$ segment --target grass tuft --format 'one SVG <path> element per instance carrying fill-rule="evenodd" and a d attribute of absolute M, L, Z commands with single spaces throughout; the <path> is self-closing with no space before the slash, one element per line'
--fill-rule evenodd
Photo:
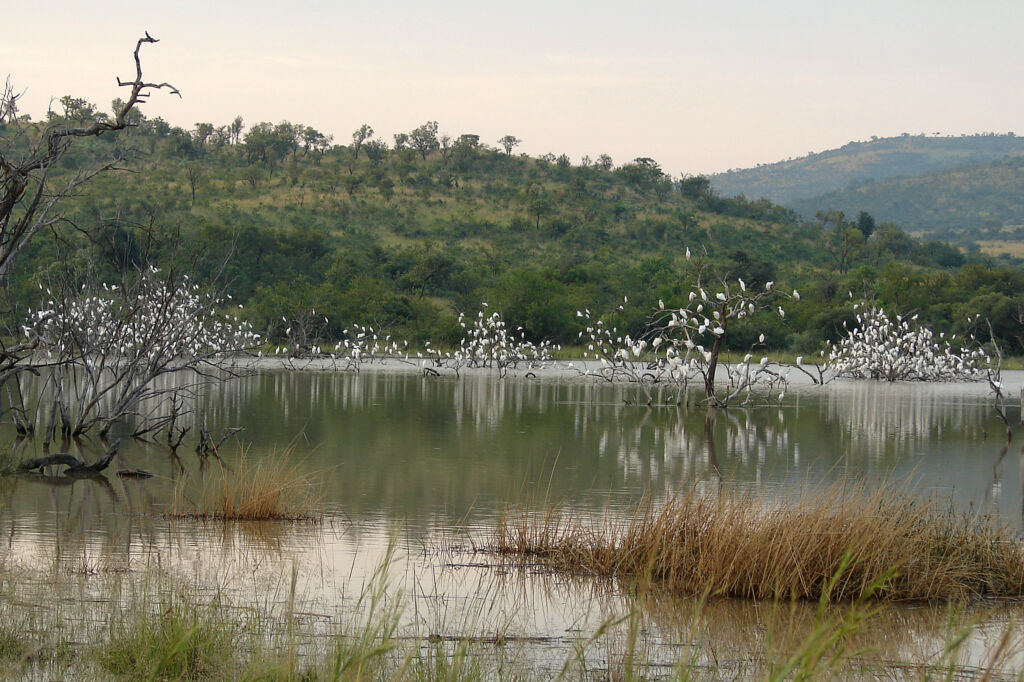
<path fill-rule="evenodd" d="M 29 646 L 24 636 L 11 627 L 5 625 L 0 627 L 0 662 L 7 662 L 19 660 L 25 656 L 29 650 Z"/>
<path fill-rule="evenodd" d="M 237 649 L 236 626 L 213 611 L 208 613 L 198 608 L 194 603 L 176 600 L 159 613 L 141 618 L 134 618 L 115 627 L 109 642 L 98 654 L 99 662 L 107 672 L 136 679 L 206 679 L 216 677 L 228 677 L 227 673 L 232 669 Z"/>
<path fill-rule="evenodd" d="M 852 601 L 867 598 L 886 601 L 944 600 L 957 601 L 988 597 L 1024 597 L 1024 552 L 1011 531 L 988 520 L 941 512 L 932 504 L 915 500 L 904 490 L 892 487 L 871 491 L 840 484 L 790 503 L 768 501 L 748 493 L 708 495 L 691 490 L 659 506 L 644 503 L 628 521 L 606 520 L 597 527 L 580 518 L 567 518 L 552 511 L 515 513 L 499 520 L 493 550 L 500 554 L 537 558 L 556 570 L 632 580 L 649 580 L 676 594 L 774 600 Z"/>
<path fill-rule="evenodd" d="M 169 516 L 177 518 L 192 518 L 249 521 L 277 520 L 296 521 L 321 521 L 323 516 L 319 492 L 311 475 L 302 472 L 286 451 L 255 460 L 243 455 L 230 469 L 223 466 L 207 473 L 198 481 L 193 481 L 191 485 L 181 484 L 176 489 Z"/>

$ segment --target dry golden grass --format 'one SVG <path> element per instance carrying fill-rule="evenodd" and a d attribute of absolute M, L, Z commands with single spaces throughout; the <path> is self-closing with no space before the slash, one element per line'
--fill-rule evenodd
<path fill-rule="evenodd" d="M 1024 242 L 1012 240 L 979 240 L 977 243 L 983 253 L 996 256 L 1004 253 L 1014 257 L 1020 257 L 1024 256 Z"/>
<path fill-rule="evenodd" d="M 838 601 L 868 598 L 883 600 L 966 600 L 983 597 L 1024 598 L 1024 552 L 1011 531 L 987 521 L 941 512 L 930 504 L 913 500 L 907 491 L 892 487 L 871 492 L 840 485 L 791 503 L 768 501 L 751 494 L 704 495 L 692 490 L 659 507 L 646 504 L 626 521 L 606 519 L 599 528 L 552 511 L 515 513 L 498 522 L 494 551 L 538 559 L 558 570 L 634 580 L 650 580 L 678 594 L 765 599 L 800 599 Z"/>
<path fill-rule="evenodd" d="M 244 455 L 230 468 L 223 466 L 214 469 L 197 481 L 177 486 L 169 516 L 227 520 L 293 520 L 320 521 L 323 515 L 320 509 L 320 494 L 311 475 L 300 470 L 300 466 L 285 452 L 254 460 Z"/>

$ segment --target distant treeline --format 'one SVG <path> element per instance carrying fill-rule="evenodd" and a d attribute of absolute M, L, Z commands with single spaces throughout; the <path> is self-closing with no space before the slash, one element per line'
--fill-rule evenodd
<path fill-rule="evenodd" d="M 605 153 L 575 163 L 565 156 L 530 157 L 513 152 L 519 141 L 511 134 L 490 143 L 473 134 L 445 135 L 433 121 L 384 141 L 366 124 L 342 145 L 309 126 L 287 122 L 245 125 L 240 117 L 225 125 L 198 123 L 188 130 L 139 115 L 132 130 L 79 143 L 50 177 L 53 183 L 102 159 L 121 157 L 126 171 L 99 175 L 65 205 L 66 221 L 54 226 L 53 238 L 33 241 L 7 282 L 11 320 L 39 301 L 39 286 L 59 281 L 117 281 L 148 263 L 178 269 L 223 289 L 260 331 L 273 341 L 297 318 L 323 315 L 323 340 L 337 339 L 351 324 L 368 324 L 419 344 L 428 339 L 458 342 L 457 311 L 476 312 L 483 300 L 535 340 L 575 341 L 582 326 L 574 311 L 588 308 L 626 332 L 636 332 L 660 301 L 671 308 L 687 301 L 699 262 L 705 278 L 742 277 L 750 287 L 772 282 L 803 294 L 785 315 L 745 321 L 749 328 L 729 336 L 735 348 L 747 347 L 766 328 L 770 347 L 809 351 L 842 334 L 857 299 L 875 299 L 894 312 L 914 312 L 941 331 L 963 331 L 968 315 L 985 314 L 1008 352 L 1023 353 L 1024 274 L 1018 261 L 964 253 L 940 241 L 916 241 L 894 224 L 876 222 L 871 215 L 825 212 L 810 220 L 768 201 L 721 197 L 706 176 L 668 175 L 653 158 L 639 158 L 617 165 Z M 22 120 L 0 128 L 8 144 L 29 144 L 33 127 L 100 116 L 90 103 L 66 97 L 47 123 Z"/>

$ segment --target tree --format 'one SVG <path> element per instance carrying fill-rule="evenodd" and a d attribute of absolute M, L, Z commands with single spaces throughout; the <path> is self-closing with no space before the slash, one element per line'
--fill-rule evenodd
<path fill-rule="evenodd" d="M 871 250 L 874 255 L 874 260 L 876 265 L 880 264 L 883 258 L 906 258 L 914 249 L 914 240 L 902 230 L 890 223 L 884 223 L 874 231 L 874 238 L 870 243 Z"/>
<path fill-rule="evenodd" d="M 365 147 L 366 154 L 372 166 L 376 167 L 380 165 L 387 155 L 388 149 L 388 145 L 384 140 L 378 139 L 374 139 L 366 142 Z"/>
<path fill-rule="evenodd" d="M 320 161 L 330 146 L 334 136 L 326 135 L 315 129 L 310 126 L 300 126 L 298 136 L 301 140 L 303 148 L 303 156 L 313 153 L 315 165 L 319 165 Z"/>
<path fill-rule="evenodd" d="M 237 116 L 228 127 L 229 136 L 232 144 L 238 145 L 241 138 L 241 134 L 244 128 L 243 119 L 241 116 Z"/>
<path fill-rule="evenodd" d="M 433 360 L 436 367 L 453 369 L 457 374 L 462 366 L 498 369 L 499 376 L 506 376 L 509 369 L 521 365 L 531 368 L 538 368 L 552 359 L 551 351 L 561 348 L 546 340 L 536 344 L 526 339 L 526 333 L 522 326 L 512 331 L 498 312 L 485 313 L 489 303 L 484 302 L 475 319 L 468 320 L 464 313 L 459 313 L 458 324 L 465 331 L 457 351 L 443 353 L 439 350 L 428 348 L 427 353 Z M 536 305 L 538 301 L 546 301 L 545 297 L 532 297 L 531 302 Z"/>
<path fill-rule="evenodd" d="M 151 120 L 152 130 L 157 137 L 166 137 L 170 132 L 171 128 L 170 124 L 161 117 L 157 117 Z"/>
<path fill-rule="evenodd" d="M 258 162 L 266 164 L 268 160 L 269 151 L 269 139 L 272 134 L 272 125 L 267 122 L 261 122 L 251 127 L 244 137 L 244 146 L 246 153 L 247 163 L 252 164 Z"/>
<path fill-rule="evenodd" d="M 408 144 L 419 153 L 424 161 L 429 153 L 439 148 L 438 131 L 439 126 L 437 121 L 430 121 L 414 129 L 409 135 Z"/>
<path fill-rule="evenodd" d="M 854 260 L 861 255 L 866 239 L 864 231 L 858 227 L 857 223 L 846 221 L 844 212 L 832 209 L 827 211 L 818 211 L 816 215 L 821 227 L 825 232 L 824 239 L 825 250 L 831 254 L 840 273 L 845 274 L 849 269 Z"/>
<path fill-rule="evenodd" d="M 681 178 L 678 184 L 679 190 L 682 196 L 698 201 L 706 201 L 713 196 L 713 192 L 710 179 L 706 176 L 702 175 L 696 175 L 694 176 L 685 176 Z"/>
<path fill-rule="evenodd" d="M 214 126 L 210 123 L 197 122 L 194 127 L 194 132 L 192 136 L 193 140 L 198 146 L 200 150 L 203 150 L 206 144 L 214 134 Z"/>
<path fill-rule="evenodd" d="M 76 437 L 98 425 L 104 436 L 112 424 L 129 416 L 143 419 L 136 423 L 136 435 L 162 427 L 164 423 L 152 410 L 171 396 L 194 392 L 203 378 L 203 366 L 218 355 L 254 347 L 260 340 L 248 323 L 216 311 L 224 302 L 191 281 L 189 277 L 161 273 L 150 267 L 118 286 L 103 285 L 95 295 L 72 285 L 61 289 L 40 310 L 30 311 L 23 330 L 47 352 L 47 366 L 52 370 L 40 385 L 35 412 L 51 414 L 46 436 L 49 443 L 58 427 L 64 437 Z M 167 377 L 191 378 L 168 382 Z M 53 408 L 39 404 L 52 400 Z"/>
<path fill-rule="evenodd" d="M 825 249 L 832 256 L 841 275 L 848 272 L 853 262 L 859 257 L 862 252 L 865 240 L 862 232 L 854 226 L 848 226 L 829 232 L 825 237 Z"/>
<path fill-rule="evenodd" d="M 365 142 L 373 136 L 374 132 L 373 128 L 368 124 L 364 123 L 352 133 L 352 138 L 353 142 L 352 146 L 354 159 L 358 161 L 359 152 Z"/>
<path fill-rule="evenodd" d="M 636 158 L 632 163 L 623 165 L 618 172 L 631 185 L 639 192 L 643 193 L 653 188 L 658 181 L 663 177 L 663 173 L 659 165 L 654 159 L 647 157 Z"/>
<path fill-rule="evenodd" d="M 522 140 L 512 135 L 506 135 L 498 140 L 498 142 L 506 152 L 506 155 L 510 155 L 513 148 L 521 144 Z"/>
<path fill-rule="evenodd" d="M 477 157 L 480 149 L 480 139 L 479 135 L 473 134 L 462 134 L 457 139 L 452 146 L 451 157 L 455 168 L 460 171 L 467 171 Z"/>
<path fill-rule="evenodd" d="M 136 72 L 133 80 L 123 81 L 117 78 L 118 86 L 130 88 L 130 93 L 112 118 L 95 118 L 88 125 L 70 126 L 65 123 L 49 125 L 40 131 L 35 127 L 6 129 L 5 133 L 13 132 L 13 136 L 4 140 L 0 152 L 0 279 L 5 278 L 15 257 L 37 232 L 60 221 L 58 203 L 91 178 L 116 166 L 114 161 L 78 172 L 63 188 L 52 188 L 49 183 L 49 173 L 70 150 L 75 139 L 99 136 L 109 132 L 123 129 L 131 124 L 130 114 L 137 105 L 145 102 L 152 90 L 167 89 L 173 94 L 181 95 L 170 83 L 151 83 L 143 79 L 140 51 L 143 44 L 159 42 L 147 33 L 137 43 L 134 53 Z M 0 111 L 11 109 L 18 96 L 9 85 L 0 94 Z"/>
<path fill-rule="evenodd" d="M 879 307 L 866 307 L 856 315 L 856 324 L 830 353 L 829 364 L 838 376 L 889 381 L 953 381 L 982 379 L 982 368 L 990 363 L 989 357 L 977 347 L 962 347 L 955 349 L 951 343 L 956 337 L 935 336 L 931 329 L 918 324 L 916 314 L 908 318 L 897 316 L 895 322 Z"/>
<path fill-rule="evenodd" d="M 85 122 L 93 120 L 97 117 L 97 113 L 95 105 L 82 98 L 75 98 L 69 95 L 64 95 L 59 101 L 63 110 L 63 118 L 65 122 Z"/>
<path fill-rule="evenodd" d="M 9 76 L 5 82 L 3 89 L 0 92 L 0 126 L 7 124 L 13 124 L 17 122 L 19 118 L 18 100 L 21 95 L 15 93 Z"/>
<path fill-rule="evenodd" d="M 134 108 L 126 115 L 126 127 L 123 132 L 129 135 L 133 129 L 143 126 L 146 122 L 146 118 L 138 108 Z M 111 103 L 111 111 L 115 117 L 118 111 L 124 107 L 124 101 L 120 98 L 114 98 Z"/>
<path fill-rule="evenodd" d="M 869 239 L 875 230 L 876 226 L 876 222 L 873 216 L 863 210 L 858 214 L 857 227 L 863 234 L 865 240 Z"/>
<path fill-rule="evenodd" d="M 298 138 L 303 126 L 292 124 L 286 120 L 276 124 L 262 122 L 253 126 L 245 136 L 244 141 L 247 157 L 249 163 L 261 162 L 273 175 L 274 168 L 289 155 L 295 156 L 299 146 Z"/>
<path fill-rule="evenodd" d="M 741 362 L 720 364 L 720 355 L 729 336 L 734 334 L 738 322 L 743 321 L 763 310 L 775 310 L 781 318 L 785 311 L 776 303 L 784 294 L 777 292 L 772 281 L 757 289 L 749 288 L 741 277 L 731 281 L 722 280 L 711 288 L 702 281 L 707 267 L 698 261 L 696 272 L 696 288 L 689 293 L 688 302 L 680 308 L 669 307 L 660 299 L 657 309 L 635 336 L 625 334 L 601 320 L 594 319 L 589 309 L 575 313 L 585 326 L 578 336 L 585 346 L 584 357 L 599 360 L 602 366 L 595 373 L 608 381 L 622 379 L 639 384 L 650 402 L 653 398 L 649 387 L 656 384 L 673 384 L 684 390 L 692 379 L 702 381 L 707 402 L 713 406 L 727 406 L 732 400 L 745 393 L 749 399 L 755 385 L 775 386 L 784 381 L 780 374 L 770 368 L 766 355 L 757 363 L 751 363 L 755 347 L 765 345 L 765 334 L 761 333 Z M 724 370 L 727 381 L 715 383 L 720 368 Z M 617 309 L 624 312 L 628 296 Z M 797 300 L 800 296 L 794 291 L 792 297 Z"/>
<path fill-rule="evenodd" d="M 447 166 L 451 154 L 453 142 L 451 137 L 445 133 L 438 138 L 438 144 L 444 165 Z"/>
<path fill-rule="evenodd" d="M 732 324 L 762 310 L 776 310 L 780 316 L 784 316 L 784 310 L 776 304 L 779 295 L 771 281 L 756 289 L 749 289 L 741 277 L 732 282 L 722 281 L 713 289 L 705 289 L 699 269 L 696 289 L 690 292 L 687 305 L 676 310 L 668 310 L 655 316 L 651 345 L 656 349 L 662 345 L 672 351 L 666 358 L 667 363 L 690 364 L 697 367 L 702 376 L 707 399 L 714 405 L 726 405 L 734 397 L 751 386 L 756 374 L 752 376 L 749 369 L 750 353 L 737 368 L 727 368 L 730 373 L 730 385 L 725 397 L 716 393 L 716 376 L 721 352 Z M 768 363 L 765 357 L 760 364 L 761 369 Z M 764 344 L 765 336 L 761 333 L 759 343 Z M 710 340 L 710 349 L 704 346 Z"/>
<path fill-rule="evenodd" d="M 523 199 L 527 210 L 535 219 L 535 228 L 540 229 L 541 219 L 554 211 L 555 205 L 547 191 L 541 186 L 537 184 L 531 184 L 524 190 Z"/>
<path fill-rule="evenodd" d="M 202 167 L 194 163 L 189 163 L 185 165 L 186 176 L 188 180 L 191 193 L 191 206 L 195 205 L 197 189 L 202 175 Z"/>
<path fill-rule="evenodd" d="M 180 97 L 179 91 L 168 82 L 157 83 L 144 81 L 140 56 L 142 44 L 159 42 L 147 33 L 136 44 L 133 54 L 136 70 L 132 80 L 117 79 L 118 87 L 130 88 L 127 99 L 118 101 L 113 117 L 95 115 L 81 125 L 70 125 L 70 121 L 40 126 L 17 120 L 1 129 L 4 136 L 0 141 L 0 286 L 6 295 L 8 288 L 8 276 L 17 256 L 36 234 L 57 224 L 61 220 L 60 201 L 77 191 L 89 180 L 116 167 L 116 160 L 80 170 L 57 188 L 50 183 L 50 173 L 70 151 L 78 138 L 97 137 L 109 132 L 125 129 L 141 120 L 133 112 L 136 106 L 144 103 L 153 91 L 164 89 Z M 30 354 L 44 342 L 38 335 L 15 343 L 0 343 L 0 384 L 4 384 L 24 371 L 35 371 Z M 0 93 L 0 113 L 15 110 L 19 96 L 8 83 Z M 35 320 L 42 324 L 47 315 Z"/>

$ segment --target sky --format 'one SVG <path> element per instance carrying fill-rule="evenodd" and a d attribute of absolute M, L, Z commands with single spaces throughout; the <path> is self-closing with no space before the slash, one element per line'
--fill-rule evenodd
<path fill-rule="evenodd" d="M 42 118 L 50 102 L 66 94 L 87 98 L 105 110 L 120 92 L 114 78 L 134 76 L 131 52 L 145 30 L 162 42 L 142 47 L 145 80 L 174 83 L 183 98 L 155 92 L 142 111 L 188 129 L 199 121 L 223 125 L 240 114 L 246 123 L 288 121 L 309 125 L 347 144 L 358 126 L 368 122 L 384 141 L 434 119 L 446 134 L 475 133 L 492 146 L 507 133 L 522 139 L 518 152 L 566 154 L 575 162 L 607 152 L 617 165 L 650 156 L 672 175 L 720 172 L 800 156 L 876 136 L 1024 132 L 1024 3 L 1019 0 L 858 0 L 757 0 L 616 2 L 555 0 L 488 3 L 459 1 L 179 0 L 172 2 L 97 0 L 87 3 L 52 0 L 41 6 L 19 1 L 3 9 L 5 29 L 0 36 L 0 80 L 6 75 L 23 95 L 21 111 Z"/>

